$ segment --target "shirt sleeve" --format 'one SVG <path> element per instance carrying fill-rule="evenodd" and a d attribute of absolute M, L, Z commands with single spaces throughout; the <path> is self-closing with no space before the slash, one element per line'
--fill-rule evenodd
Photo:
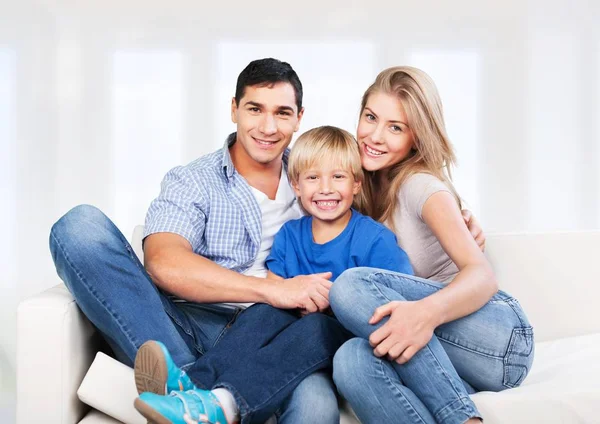
<path fill-rule="evenodd" d="M 204 208 L 205 199 L 200 192 L 197 185 L 189 175 L 189 171 L 182 167 L 176 167 L 167 173 L 162 182 L 159 196 L 152 201 L 146 216 L 144 238 L 155 233 L 165 232 L 177 234 L 189 241 L 194 251 L 198 250 L 205 231 L 206 219 Z"/>
<path fill-rule="evenodd" d="M 383 229 L 374 240 L 365 258 L 365 263 L 359 265 L 361 266 L 377 268 L 413 275 L 414 273 L 408 257 L 404 250 L 399 247 L 395 234 L 391 231 L 387 229 Z"/>
<path fill-rule="evenodd" d="M 400 200 L 402 205 L 412 214 L 418 216 L 422 221 L 422 209 L 427 200 L 434 194 L 441 191 L 451 192 L 444 182 L 440 180 L 436 177 L 430 174 L 423 173 L 419 173 L 411 176 L 402 186 L 400 191 L 401 193 Z"/>
<path fill-rule="evenodd" d="M 273 273 L 283 278 L 289 278 L 286 271 L 285 262 L 285 253 L 287 242 L 286 229 L 286 225 L 284 224 L 277 233 L 274 238 L 270 253 L 265 262 L 265 267 Z"/>

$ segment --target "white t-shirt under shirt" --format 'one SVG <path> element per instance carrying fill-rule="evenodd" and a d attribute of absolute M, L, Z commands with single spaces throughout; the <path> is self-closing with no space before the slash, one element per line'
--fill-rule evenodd
<path fill-rule="evenodd" d="M 418 173 L 409 177 L 401 186 L 398 196 L 399 205 L 394 215 L 394 220 L 396 228 L 396 234 L 399 244 L 407 254 L 416 276 L 447 284 L 458 274 L 458 269 L 453 261 L 445 252 L 435 235 L 422 218 L 422 210 L 425 203 L 432 195 L 440 191 L 451 192 L 447 185 L 432 174 Z"/>
<path fill-rule="evenodd" d="M 294 192 L 289 183 L 286 172 L 282 171 L 277 192 L 274 200 L 269 199 L 268 196 L 259 190 L 251 186 L 250 187 L 260 207 L 262 216 L 262 236 L 260 246 L 255 260 L 252 266 L 243 273 L 245 275 L 264 278 L 267 274 L 267 270 L 265 266 L 265 261 L 270 252 L 273 242 L 275 234 L 279 231 L 283 224 L 290 220 L 297 219 L 304 215 L 298 203 Z M 230 305 L 245 307 L 252 305 L 252 303 L 227 303 Z"/>

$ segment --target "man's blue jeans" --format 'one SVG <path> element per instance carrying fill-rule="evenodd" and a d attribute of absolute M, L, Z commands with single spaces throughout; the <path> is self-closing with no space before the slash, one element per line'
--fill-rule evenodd
<path fill-rule="evenodd" d="M 50 236 L 50 250 L 59 275 L 73 295 L 83 312 L 105 337 L 120 361 L 131 366 L 139 348 L 146 340 L 159 340 L 167 346 L 176 364 L 186 370 L 194 383 L 203 388 L 223 387 L 230 390 L 238 403 L 242 422 L 263 422 L 276 412 L 286 423 L 321 421 L 323 415 L 334 423 L 338 416 L 337 403 L 311 395 L 332 387 L 318 372 L 331 366 L 334 353 L 349 336 L 336 319 L 320 314 L 312 314 L 301 319 L 286 311 L 276 309 L 264 304 L 257 304 L 243 311 L 237 308 L 220 305 L 175 302 L 154 285 L 126 239 L 111 221 L 95 207 L 82 205 L 71 210 L 53 226 Z M 299 393 L 292 393 L 299 384 Z M 304 409 L 300 404 L 313 405 Z"/>
<path fill-rule="evenodd" d="M 360 420 L 365 423 L 462 423 L 471 417 L 481 417 L 469 395 L 478 391 L 499 391 L 520 385 L 530 370 L 534 354 L 533 330 L 518 302 L 501 290 L 483 307 L 475 313 L 438 327 L 431 341 L 405 364 L 401 365 L 375 356 L 368 340 L 370 334 L 388 321 L 387 317 L 375 325 L 367 324 L 376 308 L 393 300 L 417 301 L 443 288 L 442 284 L 412 276 L 370 268 L 355 268 L 346 271 L 336 279 L 330 292 L 330 303 L 333 311 L 342 324 L 357 337 L 346 342 L 337 353 L 334 360 L 334 381 L 339 391 L 350 403 Z"/>

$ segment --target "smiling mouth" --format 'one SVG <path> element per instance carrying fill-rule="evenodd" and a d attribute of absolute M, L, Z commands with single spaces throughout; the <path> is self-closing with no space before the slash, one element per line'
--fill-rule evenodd
<path fill-rule="evenodd" d="M 365 143 L 364 144 L 364 150 L 369 156 L 373 156 L 377 157 L 381 156 L 386 153 L 372 148 Z"/>
<path fill-rule="evenodd" d="M 318 201 L 314 201 L 314 202 L 319 209 L 327 210 L 331 210 L 336 208 L 339 204 L 339 200 L 320 200 Z"/>
<path fill-rule="evenodd" d="M 275 145 L 278 141 L 278 140 L 275 141 L 263 140 L 252 137 L 257 144 L 267 147 Z"/>

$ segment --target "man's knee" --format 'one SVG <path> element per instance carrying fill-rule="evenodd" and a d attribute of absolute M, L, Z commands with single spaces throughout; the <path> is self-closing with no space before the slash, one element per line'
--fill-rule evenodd
<path fill-rule="evenodd" d="M 102 240 L 109 233 L 108 229 L 111 222 L 102 211 L 95 207 L 90 205 L 79 205 L 70 210 L 53 225 L 50 234 L 50 247 L 53 252 L 58 244 L 65 244 L 74 245 L 79 249 L 84 249 Z"/>

